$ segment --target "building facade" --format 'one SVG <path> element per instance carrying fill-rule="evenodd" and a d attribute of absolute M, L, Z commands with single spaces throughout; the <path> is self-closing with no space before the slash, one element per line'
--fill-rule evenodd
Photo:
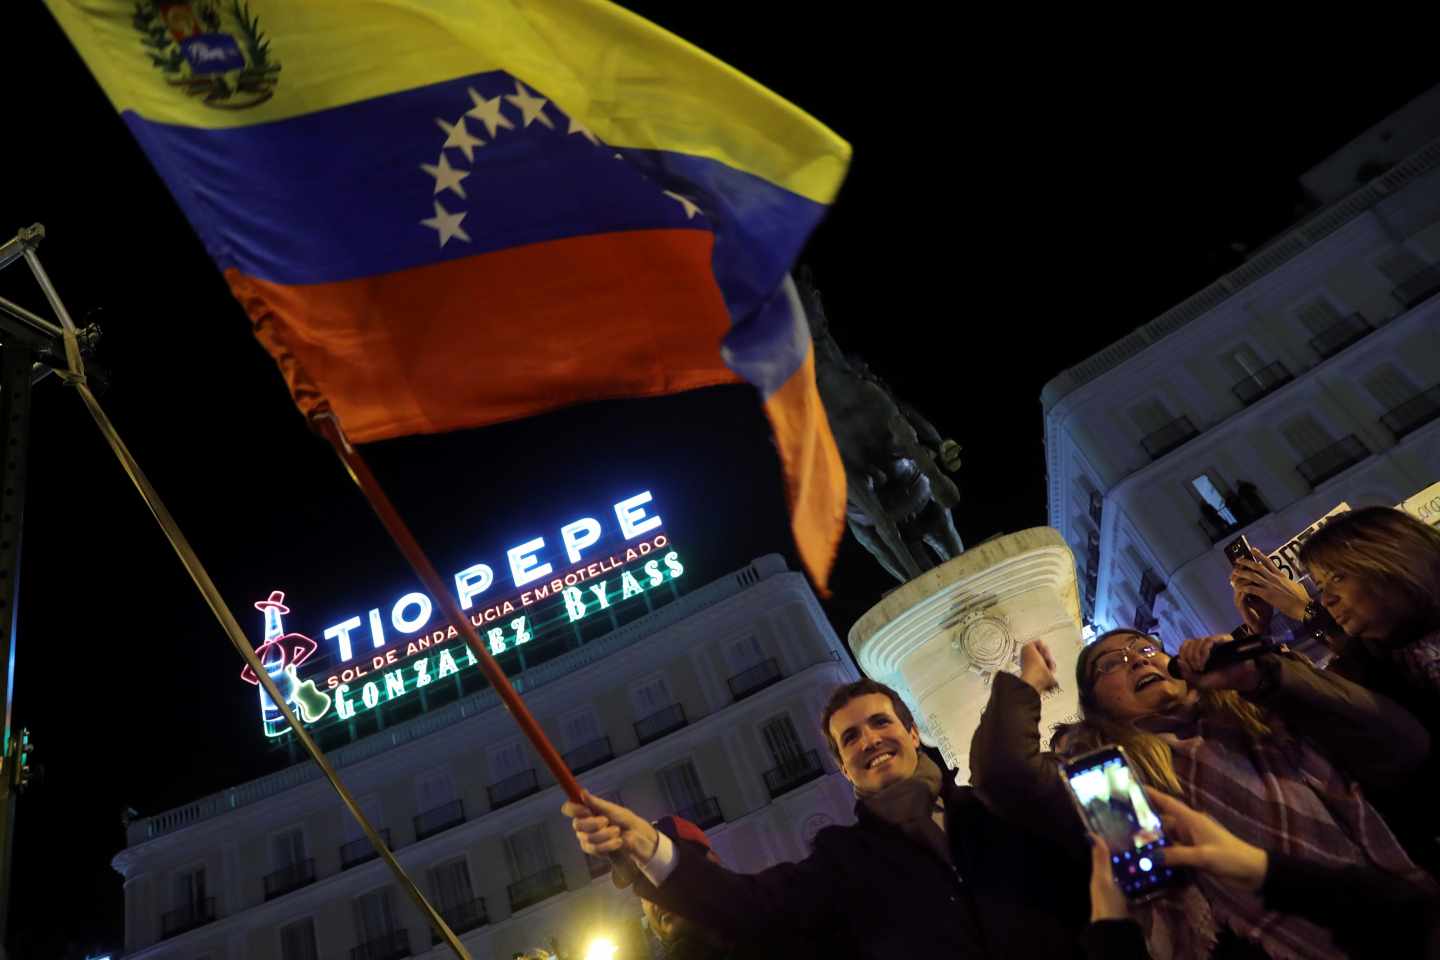
<path fill-rule="evenodd" d="M 1333 200 L 1208 287 L 1050 382 L 1043 391 L 1050 524 L 1063 534 L 1076 556 L 1084 614 L 1097 630 L 1128 625 L 1159 632 L 1168 648 L 1189 636 L 1228 631 L 1240 621 L 1229 591 L 1223 546 L 1243 533 L 1255 547 L 1272 552 L 1340 504 L 1394 506 L 1440 479 L 1440 139 L 1433 139 L 1379 175 Z M 1317 167 L 1329 184 L 1344 162 Z M 1416 102 L 1437 106 L 1434 94 Z"/>
<path fill-rule="evenodd" d="M 773 554 L 525 672 L 520 683 L 528 704 L 589 791 L 623 802 L 648 818 L 676 812 L 704 826 L 726 864 L 746 872 L 805 856 L 817 829 L 852 819 L 853 794 L 831 757 L 815 722 L 832 687 L 858 677 L 804 578 Z M 125 955 L 136 960 L 238 960 L 244 958 L 386 960 L 399 957 L 447 954 L 312 764 L 300 764 L 129 825 L 128 846 L 113 861 L 125 883 Z M 391 725 L 328 753 L 342 777 L 404 866 L 478 959 L 509 957 L 553 939 L 579 957 L 587 940 L 636 923 L 638 903 L 609 881 L 609 864 L 584 857 L 559 809 L 563 796 L 490 689 Z"/>

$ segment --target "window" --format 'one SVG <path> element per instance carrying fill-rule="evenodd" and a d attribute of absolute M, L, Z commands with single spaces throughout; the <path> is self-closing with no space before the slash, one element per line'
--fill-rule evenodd
<path fill-rule="evenodd" d="M 200 915 L 207 897 L 205 868 L 201 866 L 179 872 L 174 879 L 174 907 L 178 910 L 187 908 L 195 915 Z"/>
<path fill-rule="evenodd" d="M 1311 415 L 1305 414 L 1294 418 L 1280 426 L 1282 434 L 1303 460 L 1307 459 L 1319 453 L 1331 445 L 1333 441 L 1326 430 Z"/>
<path fill-rule="evenodd" d="M 1140 430 L 1141 434 L 1147 436 L 1158 431 L 1175 419 L 1163 402 L 1158 399 L 1152 399 L 1131 407 L 1128 414 L 1132 421 Z"/>
<path fill-rule="evenodd" d="M 644 719 L 673 704 L 673 699 L 663 676 L 655 676 L 639 683 L 631 689 L 631 697 L 636 717 Z"/>
<path fill-rule="evenodd" d="M 757 637 L 751 635 L 741 639 L 728 641 L 725 646 L 725 653 L 729 671 L 733 675 L 739 674 L 763 661 L 765 656 Z"/>
<path fill-rule="evenodd" d="M 697 805 L 704 801 L 706 797 L 697 772 L 692 762 L 687 760 L 659 771 L 658 777 L 672 812 L 677 812 Z"/>
<path fill-rule="evenodd" d="M 366 818 L 377 831 L 384 828 L 382 812 L 378 798 L 373 796 L 357 799 L 357 804 Z M 347 810 L 342 813 L 342 834 L 346 842 L 357 840 L 363 838 L 364 834 L 359 823 Z"/>
<path fill-rule="evenodd" d="M 430 882 L 439 909 L 444 911 L 454 910 L 470 904 L 476 899 L 473 892 L 467 861 L 463 857 L 435 867 L 430 871 Z"/>
<path fill-rule="evenodd" d="M 792 719 L 789 715 L 785 714 L 766 721 L 761 727 L 762 738 L 770 755 L 776 766 L 791 766 L 799 762 L 805 752 Z"/>
<path fill-rule="evenodd" d="M 1225 499 L 1214 479 L 1208 474 L 1203 474 L 1190 480 L 1191 486 L 1202 502 L 1214 510 L 1224 524 L 1231 526 L 1238 525 L 1238 521 Z"/>
<path fill-rule="evenodd" d="M 1362 381 L 1365 388 L 1376 400 L 1383 411 L 1389 411 L 1415 397 L 1419 391 L 1414 384 L 1399 370 L 1392 364 L 1386 363 L 1367 374 Z"/>
<path fill-rule="evenodd" d="M 1240 380 L 1252 377 L 1259 373 L 1264 366 L 1256 353 L 1249 345 L 1243 345 L 1233 348 L 1221 357 L 1221 361 L 1233 380 Z"/>
<path fill-rule="evenodd" d="M 417 786 L 419 812 L 431 811 L 454 801 L 457 797 L 453 779 L 448 771 L 436 771 L 421 777 Z"/>
<path fill-rule="evenodd" d="M 306 859 L 306 847 L 303 829 L 297 827 L 272 837 L 272 861 L 275 869 L 279 870 L 302 864 Z"/>
<path fill-rule="evenodd" d="M 357 942 L 363 944 L 388 937 L 396 928 L 392 891 L 388 888 L 380 888 L 355 899 L 353 905 L 355 927 Z"/>
<path fill-rule="evenodd" d="M 546 824 L 539 823 L 510 835 L 506 840 L 507 859 L 513 880 L 518 881 L 542 872 L 555 864 Z"/>
<path fill-rule="evenodd" d="M 280 950 L 281 960 L 319 960 L 313 918 L 307 917 L 280 928 Z"/>
<path fill-rule="evenodd" d="M 1402 247 L 1397 247 L 1378 259 L 1375 263 L 1376 268 L 1392 284 L 1399 285 L 1413 278 L 1424 269 L 1424 263 L 1410 251 Z"/>
<path fill-rule="evenodd" d="M 1339 312 L 1327 299 L 1321 298 L 1306 303 L 1297 309 L 1297 315 L 1304 327 L 1312 334 L 1317 335 L 1322 334 L 1330 330 L 1341 317 Z"/>
<path fill-rule="evenodd" d="M 572 750 L 580 746 L 599 740 L 602 736 L 597 716 L 593 708 L 588 706 L 565 715 L 560 722 L 561 735 L 567 750 Z"/>
<path fill-rule="evenodd" d="M 1146 562 L 1136 546 L 1130 544 L 1124 548 L 1123 555 L 1127 568 L 1125 572 L 1129 576 L 1138 579 L 1147 567 Z"/>
<path fill-rule="evenodd" d="M 493 749 L 489 753 L 490 783 L 496 783 L 516 775 L 529 768 L 522 739 L 517 738 L 509 742 Z M 453 796 L 441 802 L 448 802 Z"/>

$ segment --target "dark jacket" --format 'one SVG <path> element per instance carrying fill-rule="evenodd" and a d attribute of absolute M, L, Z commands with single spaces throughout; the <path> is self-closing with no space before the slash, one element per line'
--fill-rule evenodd
<path fill-rule="evenodd" d="M 1440 818 L 1436 814 L 1440 785 L 1440 762 L 1433 745 L 1440 742 L 1440 696 L 1417 687 L 1402 676 L 1397 666 L 1372 642 L 1346 637 L 1328 667 L 1329 671 L 1397 702 L 1413 715 L 1428 732 L 1432 745 L 1428 760 L 1407 783 L 1373 791 L 1370 798 L 1415 862 L 1440 879 Z"/>
<path fill-rule="evenodd" d="M 642 878 L 636 893 L 704 926 L 736 939 L 763 938 L 775 933 L 810 938 L 833 945 L 815 955 L 878 960 L 928 958 L 1079 957 L 1080 939 L 1088 914 L 1086 866 L 1056 856 L 1053 846 L 991 815 L 969 787 L 955 787 L 948 771 L 943 781 L 946 827 L 954 868 L 858 804 L 855 825 L 828 827 L 816 835 L 812 855 L 797 863 L 782 863 L 750 876 L 732 872 L 677 844 L 677 866 L 658 890 Z"/>
<path fill-rule="evenodd" d="M 1336 943 L 1353 957 L 1380 955 L 1431 960 L 1440 960 L 1440 898 L 1433 892 L 1392 875 L 1362 867 L 1335 867 L 1272 853 L 1261 894 L 1268 909 L 1299 915 L 1334 932 Z M 1132 921 L 1104 921 L 1090 925 L 1085 934 L 1086 954 L 1095 960 L 1140 960 L 1149 957 L 1139 926 Z"/>

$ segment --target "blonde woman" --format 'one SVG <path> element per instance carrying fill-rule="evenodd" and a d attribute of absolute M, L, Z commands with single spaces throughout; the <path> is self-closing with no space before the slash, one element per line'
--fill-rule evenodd
<path fill-rule="evenodd" d="M 1198 673 L 1220 637 L 1187 640 L 1178 655 L 1188 682 L 1168 674 L 1169 657 L 1154 638 L 1129 629 L 1103 634 L 1081 653 L 1075 677 L 1082 709 L 1082 721 L 1056 733 L 1053 755 L 1040 752 L 1040 693 L 1056 685 L 1050 653 L 1036 640 L 1023 647 L 1021 677 L 999 674 L 970 751 L 972 786 L 995 813 L 1032 825 L 1085 857 L 1084 831 L 1056 769 L 1062 760 L 1116 742 L 1124 747 L 1139 779 L 1209 814 L 1242 839 L 1258 847 L 1334 867 L 1361 866 L 1420 883 L 1424 879 L 1364 795 L 1363 788 L 1392 786 L 1409 778 L 1429 753 L 1429 738 L 1423 728 L 1399 706 L 1341 678 L 1317 671 L 1301 658 L 1278 654 L 1208 673 Z M 1300 916 L 1276 911 L 1256 894 L 1228 887 L 1201 873 L 1188 888 L 1136 908 L 1151 956 L 1187 960 L 1269 956 L 1273 960 L 1346 957 L 1330 931 Z"/>
<path fill-rule="evenodd" d="M 1399 703 L 1418 719 L 1434 742 L 1440 738 L 1440 531 L 1398 510 L 1375 506 L 1342 514 L 1310 538 L 1299 554 L 1318 592 L 1314 598 L 1264 559 L 1238 562 L 1231 578 L 1237 608 L 1253 631 L 1268 630 L 1271 609 L 1324 634 L 1336 654 L 1327 669 Z M 1435 874 L 1440 874 L 1440 825 L 1435 814 L 1435 799 L 1440 788 L 1440 764 L 1433 755 L 1412 780 L 1373 798 L 1414 859 Z"/>

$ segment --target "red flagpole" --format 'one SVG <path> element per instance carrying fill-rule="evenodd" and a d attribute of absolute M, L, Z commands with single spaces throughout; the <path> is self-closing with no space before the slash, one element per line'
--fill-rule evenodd
<path fill-rule="evenodd" d="M 459 629 L 479 665 L 509 711 L 572 802 L 583 803 L 579 784 L 561 756 L 547 737 L 492 655 L 442 579 L 355 448 L 350 444 L 333 412 L 326 411 L 312 415 L 311 421 L 332 445 L 351 476 L 427 590 L 438 602 L 442 611 Z"/>

